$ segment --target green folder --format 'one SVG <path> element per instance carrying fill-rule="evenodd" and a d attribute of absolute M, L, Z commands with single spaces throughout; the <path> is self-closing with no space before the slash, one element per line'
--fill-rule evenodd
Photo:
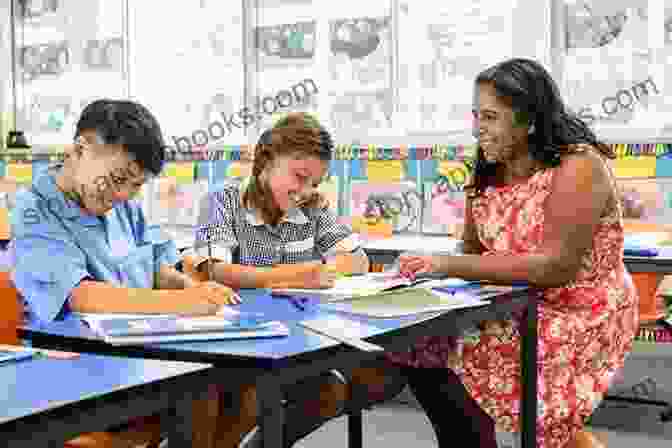
<path fill-rule="evenodd" d="M 353 310 L 359 310 L 373 307 L 377 308 L 383 306 L 413 310 L 419 308 L 431 306 L 441 306 L 446 304 L 446 299 L 437 296 L 427 289 L 421 288 L 405 288 L 397 290 L 384 292 L 376 294 L 359 297 L 343 301 L 340 303 L 348 303 L 352 306 Z"/>

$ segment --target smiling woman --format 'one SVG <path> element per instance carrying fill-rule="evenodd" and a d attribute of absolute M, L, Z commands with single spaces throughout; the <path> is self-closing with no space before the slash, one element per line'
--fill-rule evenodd
<path fill-rule="evenodd" d="M 463 239 L 465 256 L 400 256 L 399 269 L 404 274 L 435 272 L 449 277 L 505 283 L 526 282 L 543 290 L 543 300 L 538 300 L 540 405 L 544 410 L 537 418 L 537 446 L 552 448 L 586 446 L 582 423 L 593 412 L 631 348 L 638 324 L 637 293 L 622 260 L 624 231 L 615 176 L 607 161 L 616 157 L 613 149 L 599 141 L 582 120 L 569 113 L 550 74 L 536 61 L 515 58 L 502 62 L 479 73 L 474 84 L 475 133 L 479 143 L 473 179 L 467 187 Z M 489 323 L 460 340 L 445 336 L 420 338 L 408 351 L 390 354 L 392 360 L 408 367 L 409 382 L 437 432 L 440 447 L 454 445 L 454 427 L 474 428 L 472 446 L 495 447 L 494 430 L 515 434 L 519 427 L 520 396 L 516 386 L 520 369 L 520 319 L 516 314 L 508 319 Z M 465 405 L 475 411 L 463 413 Z"/>

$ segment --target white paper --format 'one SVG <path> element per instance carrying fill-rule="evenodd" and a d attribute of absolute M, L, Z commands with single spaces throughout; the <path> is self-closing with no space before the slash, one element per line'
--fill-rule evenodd
<path fill-rule="evenodd" d="M 355 305 L 353 308 L 353 302 L 328 303 L 320 306 L 326 310 L 343 312 L 349 314 L 380 318 L 397 318 L 428 314 L 429 313 L 448 311 L 458 309 L 482 306 L 490 303 L 490 301 L 461 296 L 457 296 L 452 294 L 431 290 L 433 294 L 445 300 L 445 304 L 437 305 L 419 306 L 415 309 L 401 308 L 396 308 L 382 302 L 379 306 L 372 305 L 365 308 Z"/>
<path fill-rule="evenodd" d="M 368 274 L 340 278 L 335 281 L 335 286 L 328 289 L 300 289 L 296 288 L 276 289 L 272 290 L 276 294 L 288 295 L 296 297 L 310 297 L 323 299 L 329 301 L 335 301 L 347 299 L 354 297 L 375 294 L 388 288 L 400 285 L 411 285 L 411 281 L 399 277 L 393 273 L 370 273 Z"/>
<path fill-rule="evenodd" d="M 358 339 L 365 338 L 372 335 L 379 328 L 369 324 L 366 324 L 335 315 L 326 315 L 318 318 L 301 321 L 301 323 L 318 330 L 322 330 L 326 333 L 347 338 L 353 338 Z"/>
<path fill-rule="evenodd" d="M 105 341 L 113 345 L 138 345 L 154 343 L 189 342 L 201 341 L 224 340 L 256 339 L 259 338 L 289 336 L 289 328 L 282 322 L 276 321 L 263 329 L 235 332 L 230 331 L 199 333 L 191 333 L 172 335 L 150 335 L 130 336 L 107 338 Z"/>
<path fill-rule="evenodd" d="M 100 328 L 100 322 L 105 320 L 120 319 L 128 320 L 129 319 L 147 319 L 163 317 L 177 317 L 177 314 L 142 314 L 120 313 L 83 313 L 73 312 L 72 314 L 84 322 L 96 333 L 101 333 Z M 240 312 L 228 306 L 222 306 L 214 316 L 218 316 L 222 318 L 237 316 Z"/>

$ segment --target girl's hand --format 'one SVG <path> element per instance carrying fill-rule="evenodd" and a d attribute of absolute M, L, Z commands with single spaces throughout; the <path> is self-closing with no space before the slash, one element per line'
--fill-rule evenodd
<path fill-rule="evenodd" d="M 218 307 L 224 305 L 236 305 L 241 303 L 240 297 L 231 288 L 212 281 L 207 281 L 198 283 L 188 289 L 194 292 L 198 292 L 198 297 L 204 298 Z"/>
<path fill-rule="evenodd" d="M 400 255 L 398 259 L 399 267 L 399 273 L 403 276 L 413 279 L 419 274 L 435 272 L 437 270 L 437 266 L 433 256 L 425 255 L 420 256 L 416 255 Z"/>
<path fill-rule="evenodd" d="M 328 269 L 328 265 L 320 263 L 315 263 L 310 269 L 305 272 L 303 276 L 304 288 L 309 289 L 325 289 L 332 288 L 338 275 L 338 273 Z"/>

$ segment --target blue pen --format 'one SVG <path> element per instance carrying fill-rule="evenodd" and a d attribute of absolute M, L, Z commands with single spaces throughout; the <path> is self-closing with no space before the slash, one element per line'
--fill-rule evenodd
<path fill-rule="evenodd" d="M 446 293 L 454 295 L 457 291 L 476 286 L 480 287 L 480 285 L 476 284 L 467 284 L 463 286 L 447 287 L 436 287 L 430 288 L 437 291 Z"/>
<path fill-rule="evenodd" d="M 289 299 L 293 306 L 297 308 L 297 309 L 301 311 L 305 311 L 306 309 L 306 307 L 302 304 L 306 301 L 304 300 L 297 299 L 293 297 L 289 297 Z"/>

